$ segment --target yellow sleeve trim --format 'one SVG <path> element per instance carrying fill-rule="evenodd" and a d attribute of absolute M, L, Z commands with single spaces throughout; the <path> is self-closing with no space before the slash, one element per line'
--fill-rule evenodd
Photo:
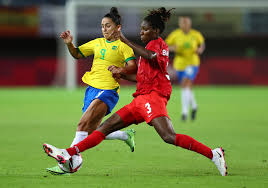
<path fill-rule="evenodd" d="M 80 47 L 77 48 L 79 53 L 85 58 L 84 54 L 83 54 L 79 48 Z"/>
<path fill-rule="evenodd" d="M 126 63 L 131 60 L 134 59 L 136 59 L 136 57 L 130 57 L 126 59 L 125 62 Z"/>

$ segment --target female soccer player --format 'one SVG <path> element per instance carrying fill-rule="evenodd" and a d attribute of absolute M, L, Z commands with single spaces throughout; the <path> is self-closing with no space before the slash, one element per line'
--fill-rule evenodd
<path fill-rule="evenodd" d="M 196 30 L 192 29 L 192 22 L 190 16 L 179 16 L 179 28 L 174 31 L 167 37 L 166 42 L 169 46 L 169 50 L 175 52 L 175 56 L 173 66 L 177 73 L 177 76 L 182 89 L 181 95 L 182 113 L 182 119 L 184 122 L 187 118 L 190 103 L 192 109 L 191 114 L 191 118 L 193 121 L 196 117 L 197 108 L 197 104 L 192 90 L 193 84 L 199 69 L 200 60 L 199 57 L 205 50 L 205 45 L 204 38 L 200 32 Z"/>
<path fill-rule="evenodd" d="M 63 40 L 72 56 L 77 59 L 87 57 L 94 54 L 93 64 L 90 72 L 86 72 L 82 78 L 83 82 L 89 85 L 86 90 L 85 94 L 82 119 L 79 122 L 75 137 L 71 145 L 72 146 L 80 142 L 95 130 L 100 124 L 104 116 L 110 113 L 117 103 L 119 98 L 118 91 L 119 93 L 119 85 L 118 80 L 113 77 L 111 72 L 107 68 L 112 65 L 119 67 L 124 67 L 125 63 L 127 63 L 127 67 L 131 68 L 132 67 L 136 68 L 135 57 L 132 49 L 124 43 L 120 41 L 118 32 L 121 26 L 121 18 L 118 12 L 117 8 L 113 7 L 108 14 L 104 16 L 101 23 L 102 31 L 104 38 L 98 38 L 88 42 L 76 48 L 72 42 L 73 38 L 69 31 L 62 32 L 60 36 Z M 105 139 L 119 139 L 125 141 L 130 147 L 133 153 L 135 145 L 134 140 L 134 130 L 131 129 L 126 131 L 117 131 L 109 135 Z M 58 167 L 48 168 L 47 171 L 54 173 L 62 173 L 62 172 Z"/>
<path fill-rule="evenodd" d="M 68 149 L 60 149 L 48 144 L 43 145 L 46 153 L 50 156 L 56 159 L 59 163 L 66 164 L 70 157 L 76 154 L 84 151 L 97 145 L 104 140 L 106 136 L 112 132 L 126 127 L 134 123 L 138 124 L 145 121 L 156 130 L 159 135 L 166 143 L 181 147 L 201 154 L 213 161 L 223 177 L 227 174 L 225 165 L 224 154 L 221 147 L 213 150 L 199 142 L 189 136 L 175 133 L 173 126 L 167 112 L 166 106 L 172 91 L 171 85 L 167 71 L 167 67 L 169 59 L 168 52 L 168 47 L 161 37 L 159 35 L 164 31 L 165 23 L 170 18 L 170 9 L 168 12 L 164 7 L 150 11 L 141 24 L 141 40 L 146 44 L 145 48 L 133 43 L 128 40 L 121 34 L 121 40 L 130 46 L 137 54 L 141 56 L 138 65 L 137 75 L 136 79 L 137 83 L 137 91 L 133 94 L 134 98 L 132 102 L 125 106 L 115 113 L 108 119 L 89 136 L 79 143 Z M 119 68 L 112 66 L 108 68 L 115 74 L 120 74 L 129 79 L 133 78 L 128 77 L 129 69 L 127 68 Z"/>

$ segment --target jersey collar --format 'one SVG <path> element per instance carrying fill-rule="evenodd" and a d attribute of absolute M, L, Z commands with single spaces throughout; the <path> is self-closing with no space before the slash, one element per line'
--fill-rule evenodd
<path fill-rule="evenodd" d="M 114 41 L 109 41 L 106 39 L 105 39 L 107 43 L 112 43 L 118 41 L 120 39 L 118 39 Z"/>

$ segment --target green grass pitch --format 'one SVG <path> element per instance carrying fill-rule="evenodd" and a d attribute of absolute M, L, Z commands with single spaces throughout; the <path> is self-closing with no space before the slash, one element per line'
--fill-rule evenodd
<path fill-rule="evenodd" d="M 71 143 L 75 133 L 77 123 L 80 119 L 84 93 L 84 88 L 71 92 L 63 89 L 47 88 L 4 88 L 0 89 L 0 173 L 0 187 L 6 188 L 10 187 L 23 188 L 49 187 L 66 188 L 70 187 L 119 188 L 165 187 L 202 188 L 215 187 L 228 188 L 232 187 L 245 188 L 253 188 L 268 187 L 268 87 L 218 87 L 212 86 L 210 87 L 196 87 L 195 93 L 199 106 L 198 116 L 195 122 L 188 121 L 183 124 L 180 119 L 180 88 L 174 86 L 172 96 L 168 105 L 168 110 L 176 132 L 189 135 L 212 148 L 222 146 L 226 151 L 226 160 L 228 168 L 229 176 L 222 178 L 213 163 L 201 155 L 164 143 L 153 129 L 144 123 L 139 125 L 131 125 L 136 131 L 136 151 L 132 154 L 127 145 L 119 141 L 106 141 L 94 148 L 83 153 L 84 162 L 80 172 L 71 175 L 53 176 L 44 171 L 46 167 L 50 167 L 56 164 L 55 160 L 46 156 L 42 149 L 42 143 L 47 142 L 61 148 L 68 147 Z M 132 100 L 131 94 L 135 91 L 135 87 L 122 87 L 119 102 L 113 112 L 127 104 Z"/>

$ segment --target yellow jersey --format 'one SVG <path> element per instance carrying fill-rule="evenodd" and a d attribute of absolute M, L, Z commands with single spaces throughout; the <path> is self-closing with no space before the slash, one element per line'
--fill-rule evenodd
<path fill-rule="evenodd" d="M 199 56 L 196 52 L 197 48 L 202 44 L 204 43 L 204 38 L 200 32 L 196 30 L 192 29 L 186 34 L 180 29 L 177 29 L 172 32 L 169 35 L 166 39 L 166 43 L 170 46 L 176 46 L 175 56 L 174 59 L 173 66 L 175 70 L 184 70 L 186 66 L 192 65 L 195 66 L 199 66 L 200 62 Z"/>
<path fill-rule="evenodd" d="M 85 83 L 95 88 L 100 89 L 114 89 L 119 87 L 119 83 L 112 77 L 112 73 L 108 69 L 109 66 L 114 65 L 118 67 L 122 67 L 130 60 L 135 59 L 134 53 L 132 49 L 127 45 L 120 40 L 112 41 L 113 42 L 108 41 L 104 38 L 98 38 L 88 42 L 78 47 L 78 49 L 82 56 L 86 57 L 94 54 L 93 64 L 90 72 L 87 72 L 83 75 L 82 80 Z"/>

